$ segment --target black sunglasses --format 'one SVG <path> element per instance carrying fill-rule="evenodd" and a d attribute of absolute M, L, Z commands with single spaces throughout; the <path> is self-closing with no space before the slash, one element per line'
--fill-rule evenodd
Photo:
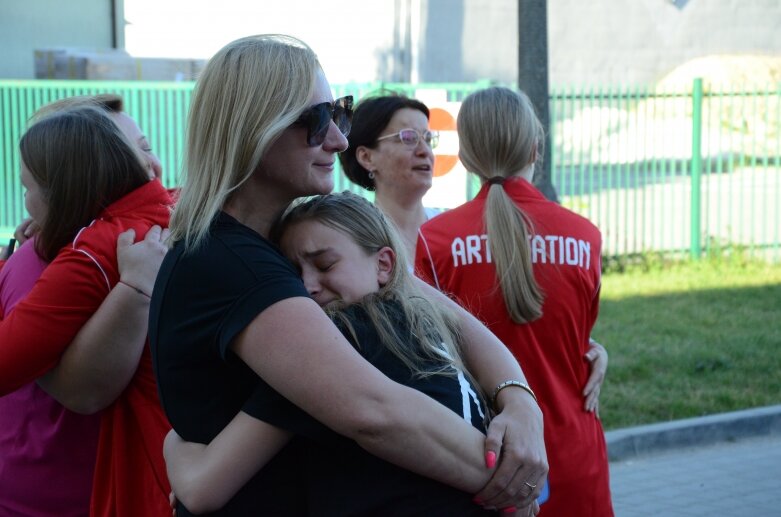
<path fill-rule="evenodd" d="M 314 147 L 322 144 L 326 137 L 331 120 L 335 123 L 345 137 L 349 134 L 351 127 L 353 100 L 353 96 L 345 96 L 335 100 L 333 103 L 327 102 L 317 104 L 305 110 L 295 122 L 294 124 L 307 128 L 307 141 L 308 145 Z"/>

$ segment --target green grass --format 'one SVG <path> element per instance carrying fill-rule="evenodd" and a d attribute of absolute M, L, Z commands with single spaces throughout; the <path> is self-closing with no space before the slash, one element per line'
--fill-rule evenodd
<path fill-rule="evenodd" d="M 603 277 L 600 317 L 592 335 L 608 348 L 610 359 L 607 377 L 600 398 L 600 413 L 605 430 L 781 403 L 781 265 L 749 261 L 734 257 L 720 260 L 671 263 L 655 260 L 626 268 L 623 272 L 607 272 Z"/>

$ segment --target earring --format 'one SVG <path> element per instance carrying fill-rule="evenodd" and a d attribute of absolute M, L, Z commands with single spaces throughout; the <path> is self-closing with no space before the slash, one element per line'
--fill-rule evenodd
<path fill-rule="evenodd" d="M 368 173 L 368 177 L 370 180 L 374 180 L 375 178 L 375 171 L 369 171 Z"/>

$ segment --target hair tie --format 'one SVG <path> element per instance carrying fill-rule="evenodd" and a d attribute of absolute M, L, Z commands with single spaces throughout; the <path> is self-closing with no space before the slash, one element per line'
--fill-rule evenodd
<path fill-rule="evenodd" d="M 493 177 L 486 179 L 485 182 L 489 185 L 493 185 L 497 184 L 502 186 L 507 178 L 506 177 L 498 176 L 493 176 Z"/>

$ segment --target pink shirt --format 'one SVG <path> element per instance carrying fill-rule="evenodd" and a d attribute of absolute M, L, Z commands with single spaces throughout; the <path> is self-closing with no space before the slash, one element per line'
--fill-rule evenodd
<path fill-rule="evenodd" d="M 100 415 L 83 416 L 67 410 L 32 382 L 7 395 L 0 398 L 0 515 L 33 517 L 54 516 L 88 516 L 100 419 Z M 23 244 L 11 257 L 0 271 L 0 319 L 8 315 L 17 303 L 27 295 L 47 265 L 34 251 L 33 240 Z"/>

